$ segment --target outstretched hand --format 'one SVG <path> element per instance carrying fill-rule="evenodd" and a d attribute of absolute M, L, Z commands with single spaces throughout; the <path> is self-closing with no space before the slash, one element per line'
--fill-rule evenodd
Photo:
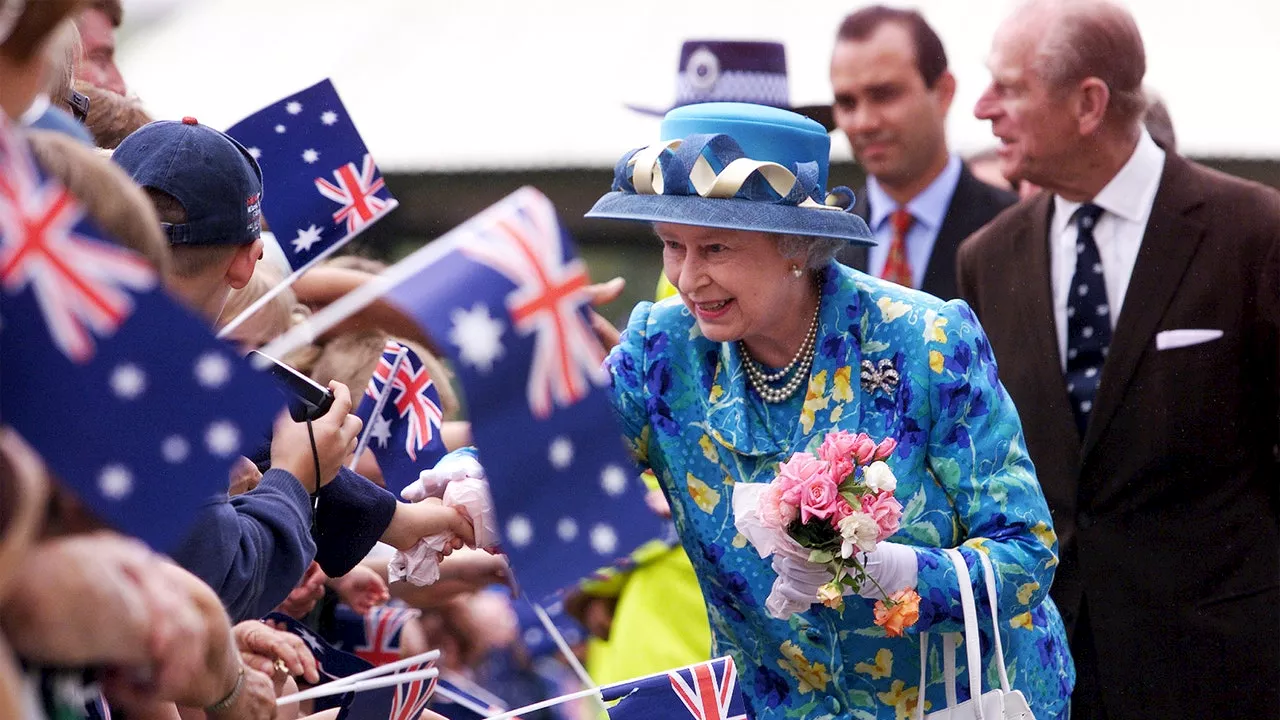
<path fill-rule="evenodd" d="M 584 291 L 590 296 L 593 307 L 598 307 L 618 299 L 625 288 L 625 279 L 618 276 L 606 282 L 589 285 Z M 590 315 L 590 321 L 594 332 L 607 352 L 619 343 L 620 333 L 611 323 L 598 313 L 593 310 Z"/>
<path fill-rule="evenodd" d="M 338 594 L 340 599 L 360 615 L 366 615 L 375 607 L 386 603 L 390 598 L 388 586 L 384 578 L 372 569 L 362 565 L 357 565 L 344 576 L 332 580 L 331 585 Z"/>

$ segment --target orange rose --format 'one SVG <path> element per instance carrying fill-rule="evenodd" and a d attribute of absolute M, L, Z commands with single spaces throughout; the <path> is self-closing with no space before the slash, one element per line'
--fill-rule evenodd
<path fill-rule="evenodd" d="M 884 628 L 888 637 L 901 637 L 904 633 L 904 629 L 914 624 L 919 619 L 919 609 L 920 597 L 914 589 L 906 588 L 891 595 L 887 601 L 877 601 L 874 608 L 874 621 L 876 625 Z"/>

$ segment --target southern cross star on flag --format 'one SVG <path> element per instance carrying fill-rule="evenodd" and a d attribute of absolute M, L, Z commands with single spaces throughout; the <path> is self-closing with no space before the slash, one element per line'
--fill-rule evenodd
<path fill-rule="evenodd" d="M 424 363 L 412 349 L 394 340 L 388 340 L 355 414 L 365 423 L 365 446 L 374 454 L 388 490 L 397 495 L 408 485 L 417 479 L 421 471 L 432 468 L 447 453 L 441 433 L 443 417 L 438 390 Z"/>
<path fill-rule="evenodd" d="M 216 340 L 202 322 L 170 300 L 149 264 L 129 250 L 104 240 L 77 199 L 39 168 L 25 142 L 0 119 L 0 368 L 0 421 L 11 426 L 35 448 L 61 480 L 101 519 L 164 552 L 182 540 L 196 512 L 209 498 L 227 491 L 229 468 L 251 442 L 263 436 L 283 403 L 268 378 L 250 369 L 230 347 Z"/>
<path fill-rule="evenodd" d="M 698 720 L 747 720 L 745 704 L 738 686 L 734 660 L 730 656 L 725 656 L 686 668 L 600 688 L 603 701 L 619 701 L 607 710 L 610 720 L 636 720 L 692 718 Z"/>
<path fill-rule="evenodd" d="M 525 592 L 535 601 L 543 600 L 664 534 L 664 522 L 647 509 L 638 472 L 627 453 L 607 398 L 608 377 L 601 365 L 604 352 L 589 324 L 586 264 L 579 259 L 548 198 L 531 188 L 523 188 L 453 231 L 442 248 L 424 247 L 421 262 L 413 255 L 383 275 L 391 286 L 384 297 L 414 318 L 452 359 L 467 397 L 475 442 L 488 476 L 506 552 Z"/>
<path fill-rule="evenodd" d="M 331 82 L 327 79 L 262 109 L 231 127 L 226 133 L 244 145 L 257 160 L 263 171 L 263 212 L 295 274 L 324 259 L 398 205 Z"/>

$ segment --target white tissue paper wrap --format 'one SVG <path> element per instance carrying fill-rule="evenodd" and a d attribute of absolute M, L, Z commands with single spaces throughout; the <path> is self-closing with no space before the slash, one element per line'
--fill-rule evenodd
<path fill-rule="evenodd" d="M 806 611 L 816 602 L 818 588 L 833 579 L 833 575 L 825 566 L 808 561 L 809 552 L 783 530 L 767 526 L 761 521 L 758 511 L 760 497 L 768 485 L 764 483 L 745 483 L 735 485 L 733 493 L 734 526 L 753 546 L 761 558 L 772 558 L 771 566 L 778 575 L 766 600 L 766 609 L 773 618 L 785 620 L 794 614 Z"/>
<path fill-rule="evenodd" d="M 477 548 L 488 550 L 496 549 L 500 542 L 497 520 L 487 483 L 484 478 L 464 475 L 444 485 L 442 504 L 465 512 L 472 520 Z M 417 586 L 429 585 L 438 581 L 440 576 L 439 559 L 441 553 L 452 538 L 452 533 L 442 533 L 424 537 L 406 552 L 396 552 L 388 564 L 388 577 L 390 582 L 405 580 Z"/>
<path fill-rule="evenodd" d="M 442 498 L 448 483 L 468 477 L 486 480 L 488 475 L 473 453 L 463 449 L 452 451 L 441 458 L 433 468 L 421 472 L 419 478 L 404 489 L 400 495 L 409 502 L 417 502 L 430 497 Z"/>

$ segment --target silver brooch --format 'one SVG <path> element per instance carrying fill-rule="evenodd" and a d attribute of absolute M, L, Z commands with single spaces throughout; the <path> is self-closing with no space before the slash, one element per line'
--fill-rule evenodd
<path fill-rule="evenodd" d="M 900 380 L 899 374 L 892 361 L 886 358 L 874 364 L 868 359 L 862 359 L 860 377 L 862 390 L 870 395 L 879 389 L 883 390 L 892 399 Z"/>

